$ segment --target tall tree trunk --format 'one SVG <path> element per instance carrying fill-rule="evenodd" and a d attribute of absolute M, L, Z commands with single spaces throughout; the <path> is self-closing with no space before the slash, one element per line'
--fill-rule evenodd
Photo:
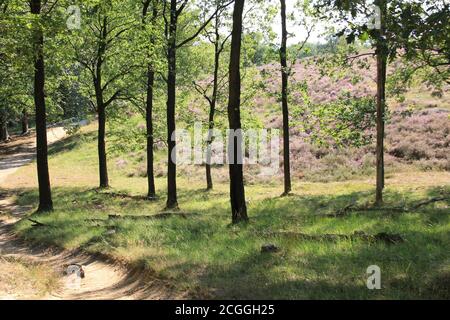
<path fill-rule="evenodd" d="M 109 188 L 109 183 L 107 167 L 106 146 L 105 139 L 106 115 L 105 108 L 101 103 L 98 107 L 98 150 L 99 166 L 100 184 L 100 188 Z"/>
<path fill-rule="evenodd" d="M 101 87 L 101 70 L 98 66 L 97 71 L 97 77 L 94 81 L 95 90 L 97 107 L 98 121 L 98 154 L 99 172 L 100 188 L 109 188 L 109 183 L 107 167 L 106 146 L 105 140 L 106 130 L 106 108 L 103 99 L 103 93 Z"/>
<path fill-rule="evenodd" d="M 105 139 L 106 133 L 106 108 L 104 103 L 103 92 L 101 86 L 101 67 L 97 66 L 96 78 L 94 79 L 94 83 L 96 99 L 98 120 L 98 135 L 97 139 L 98 145 L 98 153 L 99 175 L 99 188 L 108 188 L 109 186 L 108 172 L 107 168 L 106 145 Z"/>
<path fill-rule="evenodd" d="M 24 108 L 22 112 L 21 124 L 22 128 L 22 134 L 24 135 L 28 133 L 29 129 L 29 119 L 27 110 Z"/>
<path fill-rule="evenodd" d="M 213 132 L 214 126 L 215 104 L 211 103 L 210 105 L 209 116 L 209 129 L 207 142 L 206 157 L 206 164 L 205 168 L 206 172 L 206 176 L 207 190 L 212 190 L 213 188 L 213 184 L 211 171 L 212 151 Z"/>
<path fill-rule="evenodd" d="M 376 159 L 376 205 L 380 206 L 383 202 L 383 192 L 385 185 L 384 162 L 384 148 L 385 126 L 385 109 L 386 105 L 385 92 L 386 83 L 387 63 L 387 54 L 386 49 L 387 45 L 384 40 L 385 28 L 384 20 L 386 13 L 386 5 L 384 0 L 379 0 L 378 5 L 381 9 L 381 23 L 380 38 L 377 45 L 377 93 L 376 114 L 377 112 L 376 120 L 377 124 Z"/>
<path fill-rule="evenodd" d="M 284 195 L 288 195 L 291 191 L 290 162 L 290 154 L 289 121 L 288 98 L 288 84 L 289 72 L 287 64 L 287 37 L 286 14 L 286 5 L 285 0 L 280 0 L 281 4 L 281 13 L 282 35 L 282 39 L 281 43 L 280 54 L 282 81 L 282 93 L 281 98 L 282 102 L 283 124 L 283 146 L 284 168 Z"/>
<path fill-rule="evenodd" d="M 148 193 L 148 199 L 153 200 L 156 198 L 156 192 L 154 174 L 154 156 L 153 149 L 154 145 L 153 126 L 153 121 L 152 117 L 153 111 L 153 105 L 154 79 L 155 75 L 153 66 L 150 63 L 147 68 L 147 80 L 146 113 L 146 119 L 147 141 L 147 171 Z M 155 26 L 158 13 L 157 4 L 157 0 L 152 1 L 152 22 Z M 146 1 L 148 2 L 144 2 L 143 15 L 143 26 L 145 23 L 145 19 L 147 15 L 149 4 L 150 6 L 150 1 Z M 153 36 L 150 37 L 150 42 L 152 46 L 155 44 L 155 40 Z"/>
<path fill-rule="evenodd" d="M 217 15 L 215 21 L 215 33 L 216 39 L 214 44 L 215 48 L 214 66 L 213 85 L 213 91 L 212 98 L 210 102 L 209 119 L 209 129 L 207 142 L 206 161 L 206 174 L 207 190 L 213 190 L 213 184 L 211 172 L 212 145 L 213 139 L 213 132 L 215 125 L 214 120 L 217 100 L 218 90 L 218 79 L 220 64 L 220 56 L 221 50 L 220 46 L 219 21 L 219 15 Z"/>
<path fill-rule="evenodd" d="M 147 141 L 147 169 L 148 191 L 148 199 L 155 199 L 156 195 L 155 183 L 154 178 L 154 159 L 153 148 L 154 144 L 152 115 L 153 111 L 153 96 L 154 76 L 154 72 L 151 66 L 149 66 L 147 75 L 148 79 L 147 86 L 146 112 L 146 119 Z"/>
<path fill-rule="evenodd" d="M 106 105 L 104 99 L 104 90 L 102 86 L 102 67 L 104 60 L 104 54 L 106 49 L 107 29 L 107 15 L 103 19 L 103 25 L 101 35 L 102 42 L 100 44 L 98 50 L 94 81 L 94 86 L 96 99 L 98 119 L 98 152 L 100 188 L 109 188 L 109 182 L 107 166 L 106 145 L 105 139 L 106 135 Z"/>
<path fill-rule="evenodd" d="M 47 135 L 45 93 L 44 94 L 45 79 L 44 55 L 43 51 L 44 41 L 43 32 L 40 26 L 37 26 L 34 35 L 34 48 L 35 52 L 34 59 L 34 67 L 35 71 L 34 78 L 34 97 L 36 117 L 37 173 L 38 171 L 39 198 L 39 204 L 38 211 L 49 211 L 53 210 L 48 164 Z M 31 0 L 31 13 L 37 15 L 41 15 L 41 0 Z"/>
<path fill-rule="evenodd" d="M 234 4 L 231 50 L 229 72 L 229 93 L 228 116 L 230 130 L 241 130 L 240 107 L 241 81 L 240 76 L 240 59 L 242 31 L 242 19 L 244 4 L 245 0 L 236 0 Z M 242 146 L 242 139 L 235 137 L 229 140 L 228 149 L 229 157 L 230 195 L 232 214 L 232 222 L 235 223 L 248 220 L 243 175 L 243 162 L 241 150 Z"/>
<path fill-rule="evenodd" d="M 177 23 L 177 0 L 171 0 L 170 17 L 168 54 L 167 59 L 168 59 L 167 96 L 167 122 L 168 156 L 167 193 L 167 200 L 166 207 L 169 209 L 173 209 L 178 208 L 177 196 L 176 173 L 176 163 L 175 152 L 176 142 L 172 140 L 172 134 L 176 131 L 175 117 L 176 95 L 176 52 L 177 48 L 176 45 Z"/>

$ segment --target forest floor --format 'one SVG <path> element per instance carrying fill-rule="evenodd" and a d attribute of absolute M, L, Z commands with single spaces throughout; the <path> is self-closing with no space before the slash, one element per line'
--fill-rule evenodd
<path fill-rule="evenodd" d="M 39 246 L 28 243 L 14 234 L 14 224 L 24 217 L 24 213 L 30 210 L 31 206 L 22 206 L 15 204 L 11 197 L 11 193 L 0 188 L 0 214 L 7 213 L 7 215 L 0 215 L 0 267 L 2 271 L 0 275 L 0 299 L 70 299 L 158 299 L 172 297 L 167 289 L 142 270 L 131 269 L 100 256 L 89 255 L 78 250 L 67 250 L 50 246 Z M 11 175 L 21 167 L 33 161 L 35 153 L 35 134 L 31 133 L 26 136 L 14 136 L 12 141 L 1 146 L 0 153 L 0 184 L 9 181 Z M 49 145 L 61 140 L 67 135 L 62 127 L 48 129 L 48 139 Z M 82 265 L 84 279 L 76 274 L 67 274 L 68 267 Z"/>
<path fill-rule="evenodd" d="M 13 204 L 26 209 L 25 216 L 42 223 L 39 228 L 25 218 L 8 228 L 31 245 L 56 247 L 65 252 L 99 255 L 135 271 L 150 289 L 155 288 L 157 299 L 166 297 L 255 299 L 450 299 L 450 217 L 449 213 L 450 173 L 445 171 L 418 171 L 414 169 L 390 173 L 387 177 L 384 207 L 376 210 L 371 206 L 374 196 L 374 177 L 358 178 L 349 181 L 320 183 L 301 180 L 294 181 L 294 195 L 280 198 L 282 187 L 278 180 L 262 184 L 248 184 L 246 190 L 250 219 L 248 224 L 230 225 L 228 186 L 224 183 L 217 183 L 213 191 L 205 192 L 203 176 L 178 176 L 180 213 L 160 215 L 164 207 L 165 176 L 159 174 L 156 180 L 161 199 L 151 202 L 145 199 L 146 178 L 127 175 L 112 155 L 109 162 L 111 189 L 98 191 L 95 124 L 50 146 L 49 157 L 55 212 L 46 214 L 32 214 L 38 198 L 33 164 L 22 167 L 2 184 L 0 191 L 11 195 Z M 366 287 L 368 266 L 377 265 L 381 270 L 381 290 L 370 290 Z M 277 252 L 261 253 L 261 247 L 271 243 L 278 247 Z M 445 199 L 424 204 L 426 199 Z M 146 295 L 138 294 L 130 298 L 142 298 Z"/>
<path fill-rule="evenodd" d="M 151 299 L 172 298 L 168 290 L 157 281 L 152 279 L 144 271 L 130 269 L 119 263 L 115 263 L 100 256 L 86 254 L 78 250 L 68 250 L 32 245 L 18 238 L 12 231 L 13 224 L 1 219 L 0 224 L 0 268 L 2 272 L 0 276 L 0 300 L 31 299 L 62 300 L 120 300 Z M 83 279 L 76 274 L 67 274 L 68 266 L 76 266 L 81 264 L 85 275 Z"/>

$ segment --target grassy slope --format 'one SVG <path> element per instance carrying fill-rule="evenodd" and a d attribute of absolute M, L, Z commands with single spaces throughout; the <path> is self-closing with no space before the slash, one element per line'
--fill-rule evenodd
<path fill-rule="evenodd" d="M 50 151 L 50 166 L 56 212 L 35 217 L 40 221 L 55 226 L 51 228 L 32 228 L 29 221 L 18 223 L 17 231 L 32 242 L 54 244 L 67 248 L 82 247 L 89 251 L 107 253 L 119 259 L 138 264 L 153 270 L 157 276 L 175 284 L 178 289 L 200 298 L 237 298 L 338 299 L 449 298 L 450 264 L 450 222 L 447 203 L 437 203 L 408 214 L 390 214 L 386 212 L 357 212 L 345 218 L 324 218 L 316 215 L 332 212 L 354 201 L 365 203 L 373 200 L 373 179 L 328 183 L 294 182 L 296 196 L 279 199 L 282 189 L 278 184 L 251 185 L 246 188 L 251 222 L 247 225 L 229 226 L 230 219 L 227 184 L 220 184 L 213 192 L 205 193 L 202 177 L 179 177 L 179 202 L 183 211 L 200 214 L 186 219 L 173 217 L 166 220 L 150 221 L 115 221 L 105 225 L 85 220 L 95 218 L 106 218 L 108 214 L 156 214 L 164 208 L 164 199 L 153 203 L 142 200 L 116 197 L 96 192 L 97 170 L 95 133 L 90 126 L 82 135 L 70 138 L 52 147 Z M 449 191 L 450 174 L 446 172 L 405 172 L 392 175 L 387 182 L 386 199 L 389 204 L 401 205 Z M 360 241 L 319 242 L 267 237 L 261 234 L 268 231 L 293 231 L 314 234 L 330 233 L 349 234 L 358 230 L 373 234 L 380 232 L 400 233 L 407 241 L 398 245 L 372 244 Z M 8 182 L 6 188 L 20 191 L 17 201 L 23 205 L 36 205 L 37 197 L 34 165 L 20 169 Z M 145 195 L 146 179 L 137 177 L 129 178 L 123 170 L 117 169 L 112 159 L 110 167 L 112 190 L 135 195 Z M 376 264 L 382 268 L 382 290 L 371 291 L 366 288 L 366 267 Z M 260 246 L 266 243 L 276 243 L 282 250 L 275 254 L 260 254 Z M 157 178 L 158 191 L 164 195 L 165 178 Z M 116 228 L 116 233 L 107 235 L 107 226 Z"/>

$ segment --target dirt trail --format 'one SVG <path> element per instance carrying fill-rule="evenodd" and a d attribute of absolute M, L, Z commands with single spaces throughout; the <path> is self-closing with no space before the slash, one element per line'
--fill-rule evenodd
<path fill-rule="evenodd" d="M 173 298 L 167 286 L 160 280 L 152 279 L 149 275 L 139 271 L 128 270 L 119 264 L 107 263 L 100 258 L 82 253 L 78 251 L 71 251 L 43 248 L 32 248 L 16 237 L 11 231 L 12 223 L 5 221 L 0 221 L 0 258 L 14 258 L 31 264 L 36 263 L 52 269 L 54 275 L 58 277 L 58 285 L 56 289 L 40 298 L 50 300 L 92 300 L 97 299 L 110 300 L 160 299 Z M 25 292 L 20 292 L 20 288 L 10 293 L 0 292 L 0 299 L 24 299 L 28 298 Z M 69 265 L 82 265 L 85 275 L 83 279 L 76 274 L 65 275 Z"/>
<path fill-rule="evenodd" d="M 2 184 L 7 181 L 7 179 L 21 167 L 30 163 L 35 159 L 36 147 L 36 137 L 34 131 L 30 131 L 30 134 L 23 136 L 13 136 L 11 141 L 7 143 L 0 143 L 0 214 L 4 212 L 20 217 L 23 213 L 27 212 L 30 208 L 21 207 L 14 205 L 9 194 L 5 190 L 1 190 Z M 56 127 L 47 129 L 47 136 L 48 144 L 50 145 L 64 138 L 66 135 L 65 131 L 63 127 Z"/>
<path fill-rule="evenodd" d="M 13 218 L 0 217 L 0 258 L 5 260 L 10 259 L 31 264 L 38 264 L 46 268 L 50 268 L 57 279 L 58 284 L 57 288 L 43 296 L 42 299 L 66 299 L 70 300 L 85 299 L 161 299 L 176 298 L 162 281 L 154 279 L 149 275 L 140 271 L 130 270 L 118 264 L 108 263 L 105 259 L 75 251 L 69 251 L 32 247 L 16 237 L 12 231 L 13 224 L 18 221 L 25 210 L 14 205 L 9 194 L 2 194 L 0 198 L 0 210 L 9 213 L 13 213 Z M 31 162 L 34 158 L 35 146 L 33 134 L 27 137 L 21 137 L 10 143 L 4 149 L 4 145 L 0 146 L 0 184 L 22 166 Z M 0 299 L 25 299 L 30 298 L 27 291 L 21 292 L 21 288 L 15 288 L 9 292 L 0 292 Z M 61 128 L 49 129 L 48 136 L 49 144 L 65 138 L 65 131 Z M 77 273 L 66 275 L 69 265 L 82 265 L 85 275 L 82 279 Z"/>
<path fill-rule="evenodd" d="M 2 143 L 0 146 L 0 186 L 5 181 L 8 176 L 17 171 L 20 167 L 32 162 L 35 156 L 36 148 L 35 134 L 31 134 L 27 136 L 16 136 L 10 143 Z M 48 144 L 51 144 L 64 138 L 67 135 L 62 127 L 48 128 L 47 135 Z"/>

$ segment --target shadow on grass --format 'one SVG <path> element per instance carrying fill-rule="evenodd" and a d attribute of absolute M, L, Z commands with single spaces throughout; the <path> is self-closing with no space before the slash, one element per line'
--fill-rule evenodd
<path fill-rule="evenodd" d="M 72 135 L 68 136 L 60 140 L 55 142 L 48 148 L 48 152 L 49 156 L 66 153 L 71 151 L 83 142 L 95 140 L 96 138 L 96 132 L 91 132 L 87 133 L 79 134 L 79 133 Z"/>
<path fill-rule="evenodd" d="M 358 243 L 352 245 L 350 249 L 344 250 L 338 245 L 303 243 L 295 246 L 284 243 L 282 252 L 274 254 L 262 254 L 255 248 L 241 254 L 230 261 L 218 258 L 206 266 L 201 263 L 185 262 L 168 267 L 161 273 L 179 275 L 180 281 L 185 281 L 192 297 L 199 299 L 343 299 L 447 299 L 449 274 L 441 271 L 441 266 L 448 258 L 443 247 L 429 247 L 426 237 L 413 245 L 408 244 L 395 247 L 388 247 L 380 245 L 370 246 Z M 365 284 L 369 276 L 365 271 L 372 265 L 379 265 L 382 273 L 382 290 L 369 290 Z M 224 247 L 224 255 L 230 250 Z"/>
<path fill-rule="evenodd" d="M 92 219 L 106 219 L 109 214 L 133 215 L 158 213 L 164 206 L 165 198 L 155 202 L 141 201 L 99 193 L 92 189 L 74 188 L 54 188 L 55 212 L 34 216 L 41 222 L 51 225 L 47 228 L 33 228 L 29 221 L 22 221 L 16 228 L 26 238 L 41 243 L 56 244 L 63 247 L 82 247 L 94 252 L 113 253 L 120 249 L 130 255 L 131 259 L 142 260 L 149 267 L 158 266 L 158 273 L 190 292 L 193 297 L 207 298 L 268 299 L 361 299 L 379 298 L 398 299 L 423 298 L 446 298 L 446 292 L 437 279 L 449 277 L 441 268 L 449 261 L 448 208 L 445 204 L 432 204 L 414 212 L 385 216 L 382 212 L 360 212 L 338 219 L 320 217 L 319 213 L 331 211 L 354 202 L 363 203 L 370 201 L 373 195 L 367 192 L 356 192 L 339 195 L 296 196 L 283 198 L 268 198 L 250 207 L 251 222 L 246 225 L 229 227 L 229 212 L 227 195 L 220 193 L 205 193 L 198 190 L 180 190 L 180 200 L 190 202 L 190 210 L 201 214 L 187 219 L 173 217 L 159 221 L 117 221 L 98 224 L 88 221 Z M 312 233 L 350 233 L 360 230 L 370 233 L 389 231 L 403 234 L 407 242 L 396 245 L 372 244 L 356 241 L 341 241 L 337 243 L 306 241 L 261 236 L 261 231 L 276 231 L 291 230 Z M 366 288 L 366 268 L 371 265 L 379 265 L 382 270 L 383 291 L 371 291 Z M 386 197 L 390 203 L 401 204 L 417 201 L 418 195 L 412 193 L 387 192 Z M 36 190 L 22 190 L 18 200 L 20 205 L 37 204 L 38 195 Z M 267 243 L 275 243 L 282 248 L 278 254 L 260 254 L 260 246 Z M 441 194 L 442 190 L 433 188 L 426 191 L 429 196 Z M 112 228 L 115 233 L 106 233 Z"/>

